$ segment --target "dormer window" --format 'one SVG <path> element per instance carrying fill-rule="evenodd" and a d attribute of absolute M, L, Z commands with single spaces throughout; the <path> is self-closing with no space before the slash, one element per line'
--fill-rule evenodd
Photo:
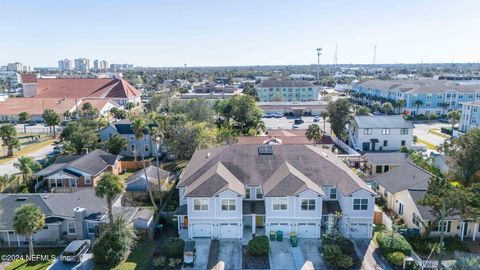
<path fill-rule="evenodd" d="M 337 189 L 335 188 L 330 188 L 329 198 L 333 200 L 337 199 Z"/>
<path fill-rule="evenodd" d="M 262 192 L 261 187 L 256 187 L 255 190 L 255 198 L 258 199 L 263 199 L 263 195 Z"/>
<path fill-rule="evenodd" d="M 251 197 L 251 193 L 250 195 L 251 191 L 250 187 L 246 187 L 245 190 L 245 197 L 246 199 L 250 199 Z"/>

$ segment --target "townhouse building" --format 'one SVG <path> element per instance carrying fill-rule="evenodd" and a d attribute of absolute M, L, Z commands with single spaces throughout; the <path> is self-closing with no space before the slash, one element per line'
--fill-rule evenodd
<path fill-rule="evenodd" d="M 359 115 L 354 116 L 349 126 L 349 145 L 355 149 L 362 151 L 398 151 L 402 147 L 411 147 L 413 140 L 413 130 L 414 126 L 411 121 L 407 121 L 400 115 Z"/>
<path fill-rule="evenodd" d="M 375 192 L 340 160 L 330 152 L 318 147 L 307 145 L 243 145 L 235 144 L 200 150 L 196 151 L 177 185 L 179 192 L 179 206 L 174 213 L 178 218 L 179 234 L 189 238 L 203 237 L 218 238 L 248 238 L 280 230 L 286 238 L 293 232 L 301 238 L 320 238 L 322 234 L 331 230 L 335 223 L 335 216 L 340 216 L 339 227 L 342 233 L 351 238 L 370 238 L 372 234 L 373 211 L 375 198 Z"/>
<path fill-rule="evenodd" d="M 459 123 L 459 127 L 460 131 L 465 132 L 473 128 L 479 128 L 480 126 L 480 99 L 479 101 L 471 102 L 465 102 L 460 105 L 462 105 L 460 122 Z"/>
<path fill-rule="evenodd" d="M 318 96 L 317 87 L 312 84 L 311 82 L 303 80 L 274 79 L 267 79 L 256 85 L 255 86 L 258 92 L 260 102 L 270 102 L 274 101 L 279 102 L 293 102 L 310 101 L 314 101 L 318 100 Z"/>
<path fill-rule="evenodd" d="M 403 105 L 400 109 L 400 112 L 410 115 L 430 115 L 445 115 L 448 111 L 461 109 L 461 102 L 480 101 L 480 85 L 470 84 L 463 82 L 444 80 L 422 79 L 420 80 L 370 80 L 353 86 L 352 91 L 355 99 L 371 103 L 376 99 L 392 100 L 395 102 L 403 101 Z"/>

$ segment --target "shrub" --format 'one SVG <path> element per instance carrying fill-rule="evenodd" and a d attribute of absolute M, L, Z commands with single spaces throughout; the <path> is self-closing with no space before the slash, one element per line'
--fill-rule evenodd
<path fill-rule="evenodd" d="M 333 268 L 336 267 L 338 258 L 343 255 L 340 249 L 337 245 L 329 244 L 327 244 L 323 246 L 323 258 L 325 262 L 327 265 L 328 266 Z"/>
<path fill-rule="evenodd" d="M 248 253 L 254 256 L 264 256 L 268 255 L 269 251 L 269 240 L 267 236 L 258 236 L 251 239 L 248 243 Z"/>
<path fill-rule="evenodd" d="M 377 243 L 384 254 L 387 254 L 398 251 L 401 252 L 406 255 L 410 256 L 412 253 L 412 247 L 407 241 L 404 237 L 398 234 L 393 234 L 393 241 L 391 232 L 381 232 L 376 235 L 376 237 Z"/>
<path fill-rule="evenodd" d="M 374 229 L 374 233 L 384 232 L 388 230 L 387 229 L 386 225 L 382 224 L 381 225 L 375 226 Z"/>
<path fill-rule="evenodd" d="M 156 268 L 163 269 L 166 265 L 166 257 L 164 256 L 159 256 L 161 257 L 157 257 L 153 259 L 153 266 Z"/>
<path fill-rule="evenodd" d="M 165 255 L 169 258 L 182 258 L 183 256 L 183 252 L 185 243 L 182 239 L 175 237 L 169 237 L 165 242 L 163 246 L 163 250 Z"/>
<path fill-rule="evenodd" d="M 444 238 L 445 248 L 446 251 L 461 251 L 468 252 L 470 251 L 467 244 L 460 239 L 460 237 L 456 236 L 449 236 Z"/>
<path fill-rule="evenodd" d="M 405 256 L 402 252 L 393 252 L 388 254 L 387 255 L 387 261 L 393 265 L 399 267 L 403 266 L 403 263 Z"/>
<path fill-rule="evenodd" d="M 355 252 L 354 244 L 351 240 L 341 237 L 343 238 L 338 239 L 337 242 L 338 245 L 342 253 L 351 256 L 356 253 Z"/>
<path fill-rule="evenodd" d="M 111 266 L 116 266 L 127 258 L 135 242 L 136 236 L 131 226 L 129 226 L 126 220 L 122 218 L 117 218 L 112 225 L 106 227 L 106 228 L 95 242 L 93 249 L 93 258 L 96 263 Z"/>
<path fill-rule="evenodd" d="M 340 268 L 346 269 L 352 267 L 354 265 L 352 257 L 345 254 L 342 254 L 341 256 L 337 258 L 337 266 Z"/>

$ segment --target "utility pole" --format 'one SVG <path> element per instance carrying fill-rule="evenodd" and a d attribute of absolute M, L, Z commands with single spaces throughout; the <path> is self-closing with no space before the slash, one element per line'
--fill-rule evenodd
<path fill-rule="evenodd" d="M 319 80 L 320 70 L 320 57 L 322 49 L 323 48 L 318 48 L 316 49 L 317 51 L 317 79 L 316 77 L 318 83 Z"/>

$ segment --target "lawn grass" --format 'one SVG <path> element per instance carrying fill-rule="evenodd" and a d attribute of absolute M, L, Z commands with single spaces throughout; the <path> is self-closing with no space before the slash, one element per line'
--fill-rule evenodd
<path fill-rule="evenodd" d="M 17 158 L 23 156 L 27 155 L 36 151 L 46 146 L 51 145 L 54 141 L 54 139 L 48 139 L 38 143 L 29 145 L 25 147 L 18 151 L 14 151 L 14 153 L 13 157 L 5 158 L 0 159 L 0 164 L 4 164 Z"/>
<path fill-rule="evenodd" d="M 95 270 L 105 270 L 109 269 L 118 270 L 137 270 L 150 269 L 152 262 L 152 255 L 155 249 L 158 242 L 154 241 L 147 241 L 143 242 L 139 242 L 134 250 L 133 249 L 126 261 L 117 266 L 113 268 L 107 267 L 109 266 L 97 265 L 95 266 Z"/>
<path fill-rule="evenodd" d="M 54 258 L 53 256 L 57 257 L 62 252 L 64 248 L 38 248 L 34 250 L 36 255 L 49 255 L 52 260 L 40 261 L 30 262 L 23 260 L 17 260 L 13 262 L 7 266 L 6 270 L 40 270 L 47 269 L 52 262 Z M 28 254 L 28 249 L 20 249 L 22 250 L 14 249 L 4 249 L 0 251 L 1 254 Z"/>

